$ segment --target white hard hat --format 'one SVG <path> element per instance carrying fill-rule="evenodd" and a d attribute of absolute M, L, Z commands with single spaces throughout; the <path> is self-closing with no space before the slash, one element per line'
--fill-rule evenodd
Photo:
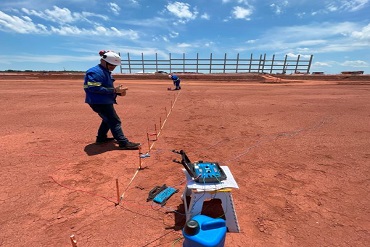
<path fill-rule="evenodd" d="M 121 65 L 121 60 L 120 56 L 116 53 L 112 51 L 100 51 L 99 54 L 101 56 L 101 60 L 102 59 L 110 64 L 118 66 L 119 65 Z"/>
<path fill-rule="evenodd" d="M 167 76 L 170 78 L 172 78 L 172 75 L 170 74 Z"/>

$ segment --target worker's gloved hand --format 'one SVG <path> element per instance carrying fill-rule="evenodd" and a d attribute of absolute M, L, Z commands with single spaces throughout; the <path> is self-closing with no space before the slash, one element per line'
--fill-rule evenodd
<path fill-rule="evenodd" d="M 115 88 L 115 93 L 120 96 L 124 96 L 126 95 L 126 91 L 129 89 L 126 87 L 122 87 L 124 86 L 120 85 L 116 87 Z"/>

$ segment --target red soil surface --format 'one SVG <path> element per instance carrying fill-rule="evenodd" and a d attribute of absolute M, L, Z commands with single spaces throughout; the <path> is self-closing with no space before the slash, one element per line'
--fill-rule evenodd
<path fill-rule="evenodd" d="M 184 77 L 181 91 L 167 91 L 171 81 L 144 76 L 139 80 L 117 76 L 117 82 L 129 87 L 127 96 L 119 98 L 116 109 L 121 118 L 125 134 L 132 140 L 143 143 L 143 153 L 148 151 L 147 133 L 152 133 L 162 125 L 157 141 L 151 143 L 150 158 L 142 159 L 142 169 L 138 171 L 139 163 L 138 151 L 119 150 L 114 142 L 98 146 L 94 142 L 100 119 L 85 103 L 81 75 L 73 78 L 32 75 L 7 75 L 0 80 L 1 113 L 0 146 L 0 246 L 71 246 L 70 235 L 75 235 L 78 246 L 182 246 L 182 230 L 185 223 L 183 203 L 180 196 L 184 188 L 185 178 L 180 165 L 171 161 L 179 156 L 172 153 L 171 149 L 184 149 L 192 160 L 216 161 L 229 167 L 240 187 L 232 191 L 241 233 L 227 233 L 225 246 L 368 246 L 370 242 L 370 167 L 370 96 L 370 79 L 316 77 L 304 78 L 223 78 L 210 81 L 205 78 L 197 80 Z M 171 197 L 164 207 L 146 201 L 149 192 L 153 187 L 163 184 L 176 188 L 181 191 Z M 223 214 L 217 201 L 209 201 L 204 208 L 204 214 L 216 217 Z M 116 178 L 123 200 L 116 206 L 117 199 Z"/>

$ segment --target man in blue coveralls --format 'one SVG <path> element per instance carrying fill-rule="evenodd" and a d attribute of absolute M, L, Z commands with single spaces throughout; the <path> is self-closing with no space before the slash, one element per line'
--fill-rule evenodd
<path fill-rule="evenodd" d="M 114 80 L 112 77 L 111 73 L 116 67 L 116 66 L 121 64 L 121 59 L 119 55 L 112 51 L 100 51 L 99 54 L 101 57 L 99 64 L 87 70 L 84 79 L 84 89 L 86 94 L 85 103 L 89 104 L 93 111 L 97 113 L 101 117 L 102 121 L 98 130 L 96 141 L 96 144 L 100 144 L 115 140 L 117 140 L 120 149 L 131 150 L 135 150 L 139 149 L 140 143 L 130 142 L 125 136 L 122 130 L 121 121 L 114 108 L 114 104 L 117 104 L 116 99 L 117 96 L 125 96 L 127 88 L 123 88 L 122 85 L 114 87 Z M 108 138 L 107 135 L 109 130 L 110 130 L 114 138 Z"/>
<path fill-rule="evenodd" d="M 169 78 L 173 80 L 173 83 L 175 87 L 174 91 L 175 90 L 180 90 L 181 88 L 180 84 L 181 80 L 180 79 L 177 75 L 173 74 L 169 74 Z"/>

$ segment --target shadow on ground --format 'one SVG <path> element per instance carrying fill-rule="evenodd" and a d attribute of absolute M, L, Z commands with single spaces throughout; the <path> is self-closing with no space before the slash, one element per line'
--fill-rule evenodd
<path fill-rule="evenodd" d="M 86 147 L 85 145 L 84 151 L 85 151 L 87 155 L 92 156 L 104 153 L 110 151 L 119 149 L 115 144 L 111 142 L 112 143 L 107 143 L 99 145 L 98 145 L 94 143 L 88 144 Z"/>

